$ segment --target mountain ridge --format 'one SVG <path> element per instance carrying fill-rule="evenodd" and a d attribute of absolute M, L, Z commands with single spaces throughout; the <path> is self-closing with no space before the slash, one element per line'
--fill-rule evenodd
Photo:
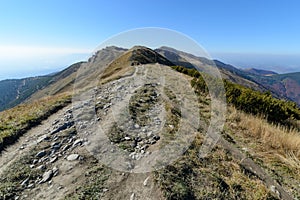
<path fill-rule="evenodd" d="M 250 73 L 257 75 L 268 76 L 277 75 L 278 73 L 273 71 L 260 69 L 254 68 L 249 68 L 245 69 L 242 69 L 242 70 L 247 72 Z"/>
<path fill-rule="evenodd" d="M 216 109 L 211 107 L 213 100 L 208 91 L 202 76 L 209 76 L 194 69 L 177 66 L 167 58 L 158 56 L 153 50 L 143 47 L 127 49 L 113 47 L 98 51 L 86 62 L 72 67 L 61 73 L 58 79 L 33 95 L 32 100 L 0 113 L 0 149 L 4 150 L 0 153 L 0 199 L 99 199 L 160 199 L 164 200 L 187 199 L 193 200 L 206 199 L 280 199 L 289 200 L 300 197 L 300 189 L 296 186 L 300 180 L 299 168 L 300 142 L 299 129 L 300 111 L 294 103 L 276 99 L 268 93 L 259 92 L 230 81 L 250 81 L 246 84 L 256 84 L 244 77 L 238 76 L 230 66 L 218 64 L 223 77 L 228 76 L 224 83 L 228 100 L 227 113 L 221 113 L 226 118 L 222 131 L 209 134 L 210 123 L 219 115 L 220 108 Z M 179 53 L 174 59 L 181 62 L 201 64 L 206 67 L 211 61 Z M 218 138 L 209 150 L 204 145 L 207 140 Z M 203 157 L 202 147 L 209 152 Z M 179 153 L 171 163 L 167 162 L 174 157 L 174 153 Z M 145 173 L 132 173 L 137 169 Z M 156 160 L 158 165 L 151 166 Z M 157 154 L 161 149 L 163 154 Z M 144 167 L 150 171 L 143 171 Z M 122 153 L 121 159 L 118 152 Z"/>
<path fill-rule="evenodd" d="M 189 68 L 196 68 L 183 57 L 195 59 L 204 64 L 208 64 L 215 65 L 220 71 L 223 78 L 256 90 L 263 92 L 271 91 L 271 93 L 276 97 L 291 100 L 297 102 L 300 106 L 300 96 L 298 95 L 300 90 L 300 82 L 297 78 L 299 74 L 297 73 L 283 74 L 275 74 L 271 76 L 264 76 L 268 73 L 272 73 L 273 72 L 262 70 L 255 70 L 255 72 L 247 70 L 241 70 L 217 60 L 210 60 L 206 58 L 197 56 L 169 47 L 163 46 L 154 50 L 141 46 L 136 46 L 129 49 L 113 46 L 109 46 L 98 51 L 86 62 L 82 62 L 76 63 L 57 73 L 44 76 L 39 76 L 34 78 L 7 80 L 0 81 L 0 111 L 17 105 L 23 102 L 40 98 L 47 95 L 53 95 L 60 92 L 70 90 L 73 85 L 76 78 L 76 74 L 82 65 L 87 65 L 87 63 L 93 63 L 93 67 L 97 62 L 102 66 L 101 62 L 106 62 L 107 65 L 116 58 L 126 52 L 132 54 L 127 62 L 131 65 L 159 62 L 158 63 L 169 65 L 167 66 L 176 65 L 183 66 Z M 24 88 L 21 83 L 29 81 L 28 87 Z M 102 73 L 100 71 L 94 74 L 94 78 Z M 88 71 L 96 71 L 99 69 L 93 68 Z"/>

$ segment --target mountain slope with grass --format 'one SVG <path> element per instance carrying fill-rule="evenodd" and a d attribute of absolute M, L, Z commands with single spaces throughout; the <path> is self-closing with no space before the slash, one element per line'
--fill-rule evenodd
<path fill-rule="evenodd" d="M 163 54 L 145 47 L 136 46 L 128 50 L 116 47 L 108 47 L 97 52 L 85 63 L 80 64 L 77 69 L 64 73 L 55 81 L 35 94 L 25 103 L 0 113 L 0 152 L 0 199 L 128 199 L 132 200 L 139 199 L 191 200 L 210 199 L 300 199 L 299 185 L 300 181 L 300 109 L 295 103 L 274 98 L 270 93 L 253 90 L 254 82 L 241 86 L 231 79 L 224 80 L 228 107 L 224 127 L 210 152 L 204 157 L 199 156 L 201 147 L 206 139 L 211 119 L 217 114 L 211 110 L 212 100 L 203 78 L 210 75 L 188 68 L 178 66 L 179 62 L 188 66 L 189 59 L 199 59 L 188 55 L 171 55 L 177 57 L 170 60 Z M 141 166 L 148 168 L 155 159 L 163 161 L 154 166 L 158 169 L 142 173 L 132 173 Z M 113 155 L 114 152 L 122 152 L 125 158 L 115 160 L 109 156 L 110 166 L 104 164 L 103 155 Z M 176 151 L 160 155 L 155 152 L 170 144 L 176 145 Z M 164 167 L 158 168 L 175 153 L 179 153 L 178 157 Z M 180 152 L 181 144 L 187 140 L 189 145 Z M 244 77 L 239 77 L 239 81 L 245 81 Z M 98 125 L 96 130 L 89 128 Z M 206 59 L 203 63 L 210 63 Z"/>
<path fill-rule="evenodd" d="M 29 78 L 10 80 L 6 80 L 0 81 L 0 109 L 1 111 L 6 109 L 11 108 L 30 99 L 38 99 L 45 96 L 49 95 L 53 95 L 57 94 L 60 90 L 58 90 L 51 92 L 43 92 L 40 95 L 41 91 L 50 86 L 60 84 L 60 87 L 63 88 L 72 83 L 67 82 L 66 80 L 64 84 L 61 84 L 62 80 L 67 79 L 77 72 L 78 68 L 85 62 L 80 62 L 72 65 L 65 69 L 60 72 L 49 75 Z M 68 87 L 65 91 L 71 90 Z M 36 97 L 32 97 L 33 94 Z"/>
<path fill-rule="evenodd" d="M 212 61 L 202 57 L 198 57 L 191 54 L 187 53 L 168 47 L 162 47 L 155 50 L 156 51 L 167 58 L 175 64 L 181 66 L 183 66 L 190 69 L 195 68 L 188 59 L 196 60 L 204 64 L 206 63 L 210 63 L 218 68 L 223 78 L 235 83 L 263 92 L 270 91 L 272 95 L 278 98 L 283 99 L 291 100 L 295 102 L 300 106 L 300 98 L 299 96 L 300 92 L 299 87 L 300 89 L 299 82 L 300 74 L 298 73 L 280 74 L 270 71 L 258 69 L 247 69 L 243 70 L 217 60 Z"/>
<path fill-rule="evenodd" d="M 261 91 L 265 91 L 267 90 L 263 85 L 259 84 L 252 80 L 248 73 L 238 69 L 230 65 L 221 62 L 217 60 L 210 60 L 206 58 L 202 57 L 198 57 L 194 55 L 184 52 L 168 47 L 161 47 L 161 48 L 154 50 L 156 51 L 162 55 L 163 55 L 175 64 L 179 66 L 182 66 L 190 69 L 195 68 L 193 69 L 197 68 L 192 64 L 192 60 L 200 62 L 203 65 L 207 64 L 218 68 L 223 78 L 235 83 Z"/>
<path fill-rule="evenodd" d="M 41 77 L 27 78 L 23 79 L 7 80 L 0 81 L 0 110 L 3 110 L 14 106 L 22 102 L 27 99 L 30 95 L 34 93 L 40 89 L 42 89 L 50 83 L 52 77 L 50 76 L 43 76 Z"/>
<path fill-rule="evenodd" d="M 299 106 L 300 104 L 300 73 L 289 73 L 287 74 L 278 74 L 270 76 L 254 76 L 253 79 L 254 79 L 261 84 L 265 85 L 265 86 L 271 90 L 276 91 L 277 94 L 282 98 L 290 98 L 288 99 L 295 101 Z"/>
<path fill-rule="evenodd" d="M 242 69 L 245 71 L 252 74 L 264 76 L 270 76 L 278 74 L 278 73 L 272 71 L 259 69 L 253 68 L 249 68 L 247 69 Z"/>

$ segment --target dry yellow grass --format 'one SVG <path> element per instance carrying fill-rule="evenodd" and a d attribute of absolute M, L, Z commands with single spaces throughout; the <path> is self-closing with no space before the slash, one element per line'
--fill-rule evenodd
<path fill-rule="evenodd" d="M 230 114 L 228 119 L 231 123 L 230 125 L 235 128 L 233 130 L 240 129 L 239 133 L 241 133 L 246 138 L 250 139 L 253 144 L 255 144 L 255 148 L 260 150 L 260 153 L 264 154 L 264 157 L 268 155 L 273 157 L 276 156 L 286 163 L 291 165 L 292 167 L 296 167 L 300 169 L 300 132 L 295 128 L 289 128 L 279 125 L 270 124 L 265 120 L 261 117 L 250 115 L 237 110 L 234 108 L 230 108 Z"/>
<path fill-rule="evenodd" d="M 6 111 L 0 112 L 0 151 L 7 145 L 12 143 L 21 135 L 27 130 L 38 123 L 45 118 L 49 116 L 58 109 L 64 106 L 70 101 L 71 97 L 68 93 L 64 93 L 59 95 L 46 97 L 37 101 L 30 103 L 22 104 Z"/>

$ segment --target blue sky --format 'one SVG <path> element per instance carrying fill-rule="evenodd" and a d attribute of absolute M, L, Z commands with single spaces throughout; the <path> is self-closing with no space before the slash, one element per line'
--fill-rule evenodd
<path fill-rule="evenodd" d="M 29 0 L 0 0 L 0 79 L 21 77 L 46 73 L 61 69 L 78 60 L 86 59 L 98 45 L 111 36 L 127 30 L 144 27 L 159 27 L 171 29 L 181 32 L 189 36 L 199 43 L 211 56 L 239 67 L 257 67 L 276 70 L 282 72 L 300 71 L 300 1 L 258 0 L 197 0 L 193 1 L 157 0 L 148 1 L 144 0 L 134 0 L 122 1 L 111 0 L 107 1 L 73 0 L 51 0 L 47 1 Z"/>

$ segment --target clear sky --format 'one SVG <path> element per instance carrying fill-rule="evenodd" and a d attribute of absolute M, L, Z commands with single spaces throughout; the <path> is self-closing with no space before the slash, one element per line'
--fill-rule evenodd
<path fill-rule="evenodd" d="M 184 33 L 198 42 L 213 57 L 238 67 L 259 67 L 283 72 L 300 71 L 300 1 L 294 0 L 198 0 L 191 1 L 159 0 L 148 1 L 144 0 L 108 0 L 104 1 L 98 0 L 51 0 L 47 1 L 35 0 L 0 0 L 0 79 L 26 76 L 52 72 L 63 68 L 76 61 L 86 59 L 98 45 L 111 36 L 130 29 L 145 27 L 159 27 L 171 29 Z"/>

